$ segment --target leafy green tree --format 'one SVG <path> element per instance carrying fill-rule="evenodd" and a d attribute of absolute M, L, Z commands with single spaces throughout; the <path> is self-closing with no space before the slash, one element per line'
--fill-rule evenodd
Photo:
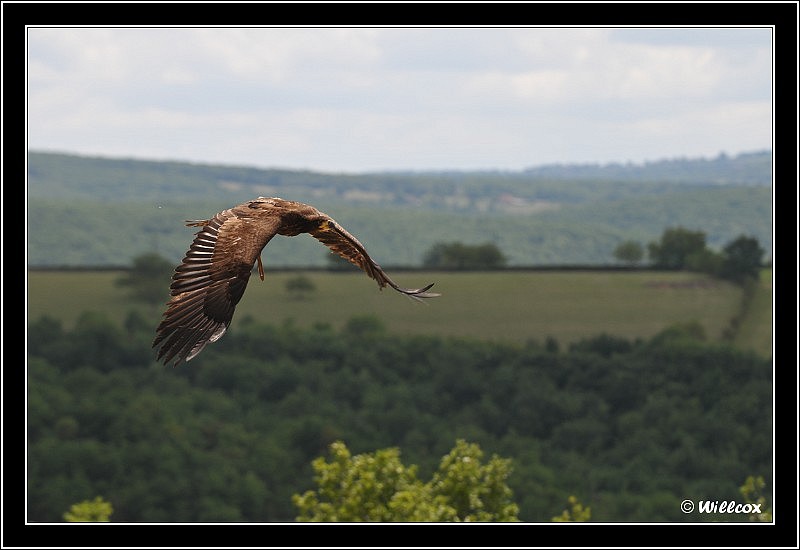
<path fill-rule="evenodd" d="M 685 268 L 690 271 L 697 272 L 706 273 L 713 276 L 719 276 L 724 259 L 724 255 L 720 253 L 707 248 L 691 253 L 686 257 Z"/>
<path fill-rule="evenodd" d="M 97 496 L 93 501 L 88 500 L 73 504 L 63 517 L 66 522 L 109 522 L 113 509 L 112 505 L 101 497 Z"/>
<path fill-rule="evenodd" d="M 591 517 L 591 507 L 584 507 L 577 497 L 571 495 L 568 498 L 568 507 L 558 516 L 552 518 L 552 522 L 587 522 Z"/>
<path fill-rule="evenodd" d="M 765 252 L 756 238 L 741 235 L 726 245 L 723 250 L 724 255 L 724 259 L 720 268 L 720 276 L 724 278 L 740 284 L 745 282 L 748 279 L 757 279 Z"/>
<path fill-rule="evenodd" d="M 424 483 L 417 478 L 417 465 L 407 467 L 400 461 L 400 452 L 396 447 L 353 456 L 341 440 L 330 446 L 331 463 L 320 457 L 312 462 L 319 490 L 293 495 L 292 500 L 300 512 L 297 521 L 432 522 L 483 521 L 517 521 L 518 507 L 511 500 L 511 491 L 505 483 L 511 471 L 510 460 L 493 456 L 486 465 L 480 464 L 483 454 L 478 445 L 459 440 L 449 454 L 442 458 L 439 468 L 428 483 Z"/>
<path fill-rule="evenodd" d="M 634 265 L 641 261 L 644 255 L 644 251 L 643 247 L 638 241 L 628 240 L 619 244 L 615 249 L 613 253 L 614 257 L 618 260 L 626 263 L 630 265 Z"/>
<path fill-rule="evenodd" d="M 138 300 L 151 305 L 158 305 L 168 297 L 169 280 L 174 266 L 166 259 L 155 253 L 146 253 L 134 258 L 132 267 L 124 275 L 117 279 L 116 285 L 130 287 L 133 297 Z"/>
<path fill-rule="evenodd" d="M 517 521 L 518 507 L 511 499 L 512 491 L 506 484 L 506 480 L 511 473 L 511 461 L 494 455 L 485 466 L 481 464 L 483 453 L 478 445 L 459 439 L 453 449 L 442 460 L 430 483 L 434 497 L 442 497 L 456 512 L 456 517 L 461 521 Z"/>
<path fill-rule="evenodd" d="M 766 485 L 762 476 L 748 476 L 744 483 L 739 490 L 745 501 L 752 504 L 760 504 L 761 513 L 750 513 L 749 520 L 755 522 L 772 522 L 772 511 L 771 507 L 766 507 L 767 503 L 763 491 Z"/>
<path fill-rule="evenodd" d="M 468 245 L 458 242 L 451 243 L 438 243 L 432 246 L 424 256 L 423 265 L 429 268 L 452 269 L 499 269 L 506 265 L 507 259 L 496 245 L 488 242 L 480 245 Z"/>
<path fill-rule="evenodd" d="M 651 242 L 648 246 L 649 257 L 656 267 L 673 270 L 680 270 L 687 268 L 687 260 L 691 255 L 701 253 L 706 249 L 706 234 L 701 231 L 693 231 L 680 227 L 666 229 L 659 242 Z"/>
<path fill-rule="evenodd" d="M 297 299 L 303 299 L 309 294 L 316 290 L 316 287 L 311 279 L 304 275 L 298 275 L 287 280 L 285 285 L 286 289 L 291 295 Z"/>

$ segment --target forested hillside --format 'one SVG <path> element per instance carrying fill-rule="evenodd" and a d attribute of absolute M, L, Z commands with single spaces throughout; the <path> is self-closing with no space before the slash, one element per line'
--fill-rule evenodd
<path fill-rule="evenodd" d="M 772 503 L 772 361 L 705 340 L 702 329 L 692 323 L 670 327 L 645 342 L 599 335 L 563 348 L 553 341 L 512 345 L 438 336 L 403 336 L 387 332 L 376 318 L 353 318 L 340 330 L 321 324 L 312 328 L 245 322 L 188 364 L 169 369 L 154 362 L 150 346 L 154 327 L 133 311 L 121 326 L 87 311 L 69 331 L 54 319 L 40 318 L 28 326 L 27 519 L 33 522 L 59 522 L 72 503 L 100 496 L 113 505 L 115 522 L 156 522 L 293 521 L 297 514 L 290 497 L 313 487 L 311 460 L 325 453 L 332 440 L 343 440 L 354 453 L 399 446 L 405 463 L 418 464 L 425 478 L 459 437 L 478 444 L 486 452 L 512 459 L 513 472 L 508 481 L 522 521 L 546 522 L 559 513 L 570 494 L 592 508 L 592 521 L 748 521 L 745 515 L 682 513 L 682 499 L 738 500 L 738 488 L 750 475 L 764 475 L 767 501 Z"/>
<path fill-rule="evenodd" d="M 426 251 L 437 242 L 496 243 L 513 266 L 613 263 L 612 250 L 622 241 L 635 240 L 644 244 L 657 239 L 666 227 L 681 226 L 707 233 L 709 246 L 718 248 L 742 234 L 755 236 L 772 258 L 772 195 L 771 152 L 703 160 L 676 160 L 637 165 L 546 167 L 519 172 L 475 172 L 338 174 L 89 157 L 31 152 L 28 159 L 28 220 L 27 249 L 29 266 L 123 266 L 143 252 L 155 251 L 177 262 L 190 243 L 192 231 L 183 226 L 183 220 L 205 218 L 223 209 L 256 196 L 280 196 L 316 205 L 358 236 L 382 265 L 419 266 Z M 296 238 L 290 243 L 275 238 L 265 259 L 272 266 L 325 266 L 326 251 L 310 239 Z"/>

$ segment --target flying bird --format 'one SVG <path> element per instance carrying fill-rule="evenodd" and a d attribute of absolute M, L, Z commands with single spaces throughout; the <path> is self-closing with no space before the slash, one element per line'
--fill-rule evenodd
<path fill-rule="evenodd" d="M 217 341 L 229 327 L 236 306 L 242 297 L 256 261 L 260 280 L 265 280 L 261 256 L 262 250 L 275 235 L 294 236 L 303 233 L 309 233 L 337 254 L 360 268 L 383 289 L 387 285 L 399 292 L 417 300 L 439 296 L 428 291 L 434 283 L 418 289 L 400 288 L 371 258 L 362 244 L 328 215 L 307 204 L 276 198 L 260 197 L 218 213 L 210 220 L 186 220 L 186 226 L 200 227 L 184 258 L 173 274 L 169 301 L 162 320 L 157 328 L 153 347 L 158 349 L 157 359 L 165 364 L 190 360 L 199 354 L 207 344 Z"/>

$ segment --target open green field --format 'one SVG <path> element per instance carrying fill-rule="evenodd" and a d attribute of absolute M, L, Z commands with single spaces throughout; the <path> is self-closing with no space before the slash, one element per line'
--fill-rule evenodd
<path fill-rule="evenodd" d="M 773 298 L 773 269 L 762 269 L 760 276 L 759 283 L 754 294 L 748 315 L 743 318 L 737 334 L 736 345 L 743 349 L 752 349 L 766 356 L 772 356 L 773 324 L 774 319 Z"/>
<path fill-rule="evenodd" d="M 288 321 L 304 327 L 323 322 L 339 328 L 352 317 L 370 315 L 380 318 L 390 332 L 448 335 L 521 342 L 555 337 L 561 345 L 603 333 L 626 338 L 649 338 L 671 324 L 693 321 L 703 324 L 709 339 L 718 339 L 740 307 L 741 290 L 736 286 L 693 273 L 675 272 L 543 271 L 467 272 L 402 272 L 390 274 L 400 286 L 417 287 L 435 281 L 434 289 L 443 295 L 420 305 L 388 289 L 380 292 L 374 282 L 359 272 L 310 271 L 306 272 L 268 272 L 263 283 L 253 275 L 233 321 L 232 329 L 248 315 L 260 322 L 283 323 Z M 120 272 L 32 271 L 28 273 L 28 318 L 32 321 L 46 314 L 59 319 L 69 328 L 83 310 L 105 312 L 113 322 L 122 322 L 130 310 L 136 309 L 152 318 L 154 329 L 160 318 L 163 307 L 152 308 L 131 300 L 125 288 L 113 285 Z M 743 321 L 737 344 L 770 356 L 772 327 L 771 276 L 766 277 L 757 295 L 750 316 Z M 290 295 L 285 284 L 302 273 L 311 280 L 315 288 L 305 299 Z M 169 282 L 165 281 L 165 301 Z"/>

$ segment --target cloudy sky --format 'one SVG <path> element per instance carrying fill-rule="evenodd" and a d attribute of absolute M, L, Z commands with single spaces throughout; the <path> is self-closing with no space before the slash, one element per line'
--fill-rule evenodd
<path fill-rule="evenodd" d="M 680 157 L 710 157 L 772 148 L 772 30 L 768 28 L 29 28 L 27 32 L 28 149 L 109 156 L 358 173 L 379 170 L 519 169 L 549 163 L 639 162 Z"/>

